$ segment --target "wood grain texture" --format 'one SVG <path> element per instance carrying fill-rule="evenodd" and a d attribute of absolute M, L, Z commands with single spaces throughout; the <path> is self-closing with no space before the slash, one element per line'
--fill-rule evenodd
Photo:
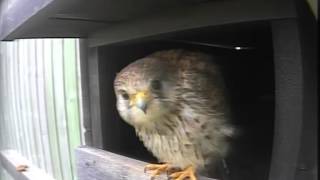
<path fill-rule="evenodd" d="M 144 167 L 147 163 L 116 154 L 102 150 L 83 146 L 76 149 L 76 163 L 78 176 L 78 180 L 107 180 L 105 179 L 112 180 L 150 180 L 150 174 L 143 172 Z M 157 180 L 167 180 L 166 175 L 162 175 L 157 178 Z M 199 180 L 215 180 L 208 178 L 204 177 L 200 177 Z"/>
<path fill-rule="evenodd" d="M 99 80 L 100 76 L 99 71 L 99 61 L 98 48 L 92 48 L 88 49 L 88 56 L 87 67 L 88 79 L 87 79 L 89 91 L 88 98 L 89 107 L 90 119 L 86 119 L 90 122 L 86 122 L 85 130 L 87 135 L 87 136 L 92 138 L 91 140 L 87 139 L 87 143 L 89 141 L 92 146 L 99 148 L 103 148 L 104 144 L 103 143 L 103 138 L 101 127 L 102 127 L 101 122 L 102 124 L 101 115 L 101 108 L 100 106 L 101 102 L 100 93 L 101 95 L 100 88 L 100 84 Z"/>

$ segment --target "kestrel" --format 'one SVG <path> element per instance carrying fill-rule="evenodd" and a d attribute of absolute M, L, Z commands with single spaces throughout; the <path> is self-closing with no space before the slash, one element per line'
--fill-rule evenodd
<path fill-rule="evenodd" d="M 170 174 L 170 178 L 177 180 L 189 179 L 196 180 L 196 172 L 203 170 L 207 164 L 215 164 L 219 162 L 224 158 L 228 151 L 229 143 L 227 139 L 234 135 L 232 126 L 228 118 L 228 106 L 226 102 L 224 80 L 219 68 L 214 62 L 214 58 L 204 53 L 177 49 L 156 52 L 144 58 L 137 60 L 126 67 L 118 73 L 114 82 L 114 87 L 117 99 L 117 108 L 122 119 L 134 127 L 137 135 L 147 148 L 161 162 L 165 164 L 151 164 L 146 166 L 146 169 L 152 171 L 152 178 L 173 168 L 179 168 L 181 171 Z"/>

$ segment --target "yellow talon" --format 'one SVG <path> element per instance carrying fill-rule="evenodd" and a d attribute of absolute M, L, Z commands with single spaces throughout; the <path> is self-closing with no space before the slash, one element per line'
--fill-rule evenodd
<path fill-rule="evenodd" d="M 145 166 L 144 171 L 144 172 L 151 171 L 152 171 L 151 178 L 152 179 L 153 179 L 157 176 L 163 173 L 168 171 L 170 169 L 170 165 L 167 163 L 163 164 L 149 164 Z"/>
<path fill-rule="evenodd" d="M 171 174 L 169 177 L 174 180 L 186 180 L 184 179 L 189 178 L 191 180 L 197 180 L 196 176 L 195 175 L 195 168 L 194 170 L 193 166 L 188 166 L 188 167 L 181 171 Z"/>
<path fill-rule="evenodd" d="M 16 167 L 16 171 L 21 172 L 27 171 L 28 167 L 28 165 L 19 165 Z"/>

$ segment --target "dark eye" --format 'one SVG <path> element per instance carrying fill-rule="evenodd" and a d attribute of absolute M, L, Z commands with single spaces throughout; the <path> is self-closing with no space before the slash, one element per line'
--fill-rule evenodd
<path fill-rule="evenodd" d="M 158 80 L 153 80 L 152 79 L 151 84 L 152 89 L 156 90 L 160 90 L 162 87 L 161 82 Z"/>
<path fill-rule="evenodd" d="M 128 100 L 129 98 L 129 96 L 127 92 L 123 90 L 121 90 L 120 92 L 120 96 L 121 95 L 123 99 Z"/>

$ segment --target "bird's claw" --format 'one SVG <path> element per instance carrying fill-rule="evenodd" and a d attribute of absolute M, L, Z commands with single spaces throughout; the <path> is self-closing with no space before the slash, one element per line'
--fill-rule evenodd
<path fill-rule="evenodd" d="M 152 171 L 151 178 L 151 180 L 154 180 L 157 176 L 161 174 L 161 173 L 168 172 L 169 168 L 170 170 L 170 165 L 166 163 L 164 164 L 150 164 L 146 165 L 144 169 L 144 173 L 146 173 L 148 171 Z"/>
<path fill-rule="evenodd" d="M 172 174 L 176 172 L 181 171 L 181 169 L 176 167 L 172 167 L 166 171 L 167 173 L 167 177 L 168 177 Z"/>
<path fill-rule="evenodd" d="M 24 165 L 19 165 L 16 167 L 16 171 L 21 172 L 27 171 L 28 167 L 29 169 L 28 165 L 22 164 Z"/>
<path fill-rule="evenodd" d="M 173 173 L 169 176 L 169 179 L 176 180 L 186 180 L 184 179 L 189 178 L 189 180 L 197 180 L 196 176 L 195 175 L 195 170 L 192 166 L 188 166 L 188 167 L 181 171 Z"/>

